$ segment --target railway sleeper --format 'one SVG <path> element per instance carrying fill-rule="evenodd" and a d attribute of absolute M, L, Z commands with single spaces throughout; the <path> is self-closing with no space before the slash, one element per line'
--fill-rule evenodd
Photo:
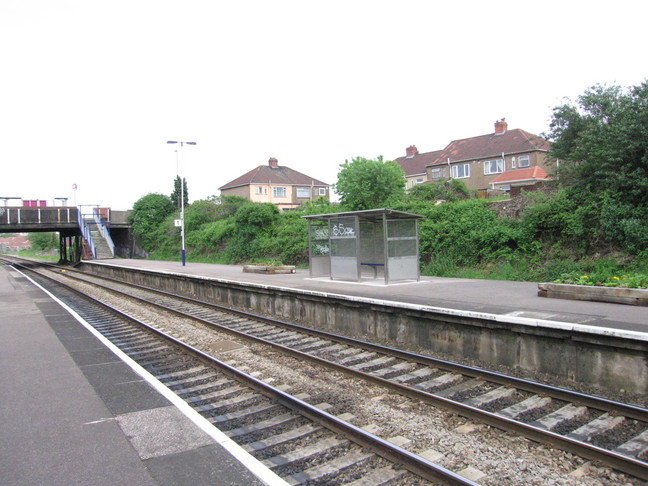
<path fill-rule="evenodd" d="M 300 346 L 298 349 L 302 351 L 310 353 L 314 353 L 316 351 L 320 348 L 322 348 L 326 347 L 330 345 L 330 341 L 326 340 L 319 340 L 319 341 L 308 344 L 304 346 Z"/>
<path fill-rule="evenodd" d="M 252 401 L 258 402 L 259 396 L 246 390 L 245 388 L 241 388 L 234 393 L 236 394 L 233 398 L 224 399 L 218 396 L 207 398 L 203 396 L 199 396 L 184 398 L 184 400 L 193 406 L 202 407 L 200 406 L 214 405 L 214 411 L 219 410 L 222 415 L 223 411 L 233 407 L 243 406 L 249 402 Z M 233 393 L 229 393 L 225 396 L 231 396 Z"/>
<path fill-rule="evenodd" d="M 322 455 L 337 455 L 335 451 L 348 447 L 351 443 L 345 439 L 339 439 L 335 437 L 327 437 L 307 446 L 301 447 L 281 455 L 271 457 L 262 461 L 262 464 L 271 469 L 276 469 L 282 467 L 298 463 L 305 463 L 312 460 L 319 461 Z"/>
<path fill-rule="evenodd" d="M 314 426 L 311 424 L 307 424 L 300 427 L 269 437 L 266 439 L 252 442 L 242 445 L 243 449 L 251 453 L 257 453 L 272 447 L 276 447 L 284 444 L 288 442 L 304 438 L 323 430 L 323 428 L 318 426 Z"/>
<path fill-rule="evenodd" d="M 578 406 L 571 403 L 531 423 L 530 425 L 552 431 L 560 427 L 561 425 L 575 420 L 582 419 L 587 415 L 588 411 L 587 407 Z"/>
<path fill-rule="evenodd" d="M 648 429 L 639 435 L 616 448 L 614 451 L 615 452 L 626 455 L 631 457 L 638 458 L 643 457 L 648 454 Z"/>
<path fill-rule="evenodd" d="M 417 364 L 405 361 L 401 361 L 386 367 L 375 370 L 368 372 L 373 376 L 384 378 L 391 377 L 388 379 L 394 380 L 395 376 L 404 376 L 410 372 Z"/>
<path fill-rule="evenodd" d="M 285 336 L 283 336 L 278 339 L 276 339 L 272 342 L 279 344 L 284 344 L 289 343 L 303 339 L 303 335 L 299 333 L 287 331 Z"/>
<path fill-rule="evenodd" d="M 316 355 L 329 354 L 333 354 L 347 348 L 347 346 L 338 343 L 334 344 L 330 343 L 329 341 L 329 346 L 323 347 L 325 348 L 320 348 L 312 352 Z"/>
<path fill-rule="evenodd" d="M 224 423 L 236 421 L 243 422 L 247 420 L 254 421 L 250 418 L 267 411 L 268 412 L 273 409 L 281 410 L 283 407 L 275 403 L 261 403 L 226 414 L 220 414 L 216 411 L 221 407 L 211 407 L 208 405 L 200 407 L 200 413 L 206 416 L 211 422 L 226 424 Z M 230 428 L 241 427 L 239 425 Z"/>
<path fill-rule="evenodd" d="M 349 368 L 359 371 L 364 371 L 369 368 L 373 368 L 382 369 L 386 366 L 390 366 L 397 361 L 395 358 L 388 356 L 383 356 L 376 359 L 356 364 Z"/>
<path fill-rule="evenodd" d="M 236 438 L 238 442 L 247 443 L 244 436 L 249 436 L 253 437 L 253 441 L 258 441 L 259 436 L 269 437 L 273 434 L 275 429 L 291 426 L 293 423 L 305 420 L 302 416 L 292 413 L 283 413 L 285 414 L 276 415 L 272 417 L 254 422 L 250 424 L 225 431 L 224 433 L 231 438 Z"/>
<path fill-rule="evenodd" d="M 204 391 L 205 392 L 213 388 L 221 388 L 226 385 L 231 383 L 231 379 L 223 378 L 216 374 L 204 376 L 198 376 L 191 380 L 185 380 L 174 386 L 166 385 L 170 388 L 177 394 L 182 397 L 182 396 Z"/>
<path fill-rule="evenodd" d="M 552 399 L 549 397 L 542 397 L 538 395 L 534 395 L 521 402 L 496 412 L 497 414 L 508 418 L 515 419 L 520 416 L 528 414 L 534 411 L 543 409 L 547 407 L 552 403 Z"/>
<path fill-rule="evenodd" d="M 213 369 L 208 367 L 200 366 L 195 366 L 195 367 L 165 374 L 158 377 L 159 380 L 164 382 L 166 386 L 170 387 L 177 384 L 181 384 L 187 379 L 204 375 L 214 374 Z"/>
<path fill-rule="evenodd" d="M 149 347 L 143 348 L 139 347 L 135 348 L 120 347 L 121 350 L 125 352 L 131 357 L 137 360 L 146 360 L 153 361 L 154 358 L 161 358 L 161 355 L 166 356 L 175 350 L 169 346 L 163 346 L 153 347 Z"/>
<path fill-rule="evenodd" d="M 352 364 L 363 360 L 372 359 L 376 356 L 378 356 L 378 354 L 374 352 L 361 352 L 336 361 L 339 365 L 352 366 Z"/>
<path fill-rule="evenodd" d="M 317 337 L 311 337 L 305 338 L 302 336 L 296 343 L 291 345 L 291 349 L 292 348 L 299 350 L 306 350 L 320 345 L 323 346 L 330 343 L 330 341 L 324 341 Z"/>
<path fill-rule="evenodd" d="M 459 374 L 453 373 L 445 373 L 442 375 L 427 381 L 414 385 L 414 389 L 415 388 L 425 391 L 432 392 L 432 391 L 448 387 L 455 384 L 463 382 L 463 376 Z"/>
<path fill-rule="evenodd" d="M 402 470 L 397 470 L 392 467 L 387 466 L 376 469 L 372 469 L 370 473 L 361 478 L 347 484 L 346 486 L 386 486 L 392 484 L 399 479 L 406 473 Z"/>
<path fill-rule="evenodd" d="M 513 397 L 517 393 L 517 389 L 502 386 L 494 389 L 486 393 L 472 398 L 464 402 L 467 405 L 480 408 L 488 405 L 497 401 Z"/>
<path fill-rule="evenodd" d="M 438 372 L 437 368 L 424 367 L 413 370 L 414 371 L 390 378 L 392 380 L 398 383 L 408 383 L 419 382 L 433 375 Z M 407 362 L 408 365 L 417 366 L 413 363 Z"/>
<path fill-rule="evenodd" d="M 314 466 L 299 473 L 294 474 L 284 480 L 292 485 L 297 485 L 312 482 L 324 482 L 328 477 L 333 475 L 338 476 L 340 472 L 356 467 L 361 467 L 376 457 L 375 455 L 359 449 L 349 452 L 323 464 Z"/>
<path fill-rule="evenodd" d="M 625 417 L 619 416 L 612 416 L 606 413 L 589 423 L 584 425 L 568 434 L 566 436 L 583 442 L 589 442 L 594 437 L 608 432 L 619 426 L 625 421 Z"/>

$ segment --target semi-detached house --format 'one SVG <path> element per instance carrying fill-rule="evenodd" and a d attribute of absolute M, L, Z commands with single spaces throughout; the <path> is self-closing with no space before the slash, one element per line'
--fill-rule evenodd
<path fill-rule="evenodd" d="M 328 184 L 287 167 L 280 166 L 276 158 L 271 157 L 266 165 L 262 165 L 257 167 L 219 188 L 222 196 L 239 196 L 254 202 L 265 202 L 275 204 L 280 210 L 293 209 L 307 202 L 316 200 L 321 197 L 330 200 L 330 188 Z"/>
<path fill-rule="evenodd" d="M 496 122 L 494 133 L 452 141 L 442 150 L 424 153 L 419 153 L 416 147 L 412 145 L 406 149 L 406 156 L 395 159 L 404 171 L 408 188 L 420 183 L 454 178 L 463 180 L 469 189 L 484 191 L 495 189 L 509 190 L 513 187 L 531 185 L 548 180 L 555 166 L 548 156 L 551 145 L 547 140 L 520 129 L 508 130 L 508 123 L 503 119 Z"/>

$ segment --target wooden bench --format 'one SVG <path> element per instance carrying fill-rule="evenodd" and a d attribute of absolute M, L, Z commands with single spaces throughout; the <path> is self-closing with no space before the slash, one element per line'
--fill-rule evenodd
<path fill-rule="evenodd" d="M 373 269 L 374 273 L 374 279 L 378 278 L 377 277 L 377 271 L 378 267 L 384 267 L 384 264 L 382 263 L 360 263 L 361 266 L 367 266 Z"/>

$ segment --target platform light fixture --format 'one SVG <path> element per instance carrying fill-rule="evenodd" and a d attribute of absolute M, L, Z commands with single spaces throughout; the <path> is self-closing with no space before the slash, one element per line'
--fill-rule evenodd
<path fill-rule="evenodd" d="M 184 179 L 181 173 L 182 171 L 180 170 L 181 166 L 179 162 L 179 155 L 176 149 L 176 158 L 177 174 L 180 179 L 181 191 L 181 211 L 180 215 L 181 227 L 181 254 L 182 266 L 186 266 L 185 238 L 184 211 Z M 188 145 L 197 145 L 197 142 L 175 141 L 167 141 L 167 144 L 180 144 L 181 151 L 185 144 Z"/>

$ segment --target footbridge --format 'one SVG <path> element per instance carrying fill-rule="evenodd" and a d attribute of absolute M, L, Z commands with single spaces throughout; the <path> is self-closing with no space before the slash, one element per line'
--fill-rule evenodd
<path fill-rule="evenodd" d="M 48 201 L 34 201 L 22 200 L 22 205 L 11 206 L 6 204 L 0 207 L 0 233 L 58 232 L 60 247 L 59 253 L 61 262 L 74 263 L 84 259 L 108 259 L 122 256 L 129 257 L 130 226 L 127 221 L 127 211 L 113 211 L 109 208 L 92 205 L 69 206 L 65 205 L 56 206 L 48 205 Z M 0 198 L 7 200 L 17 198 Z"/>

